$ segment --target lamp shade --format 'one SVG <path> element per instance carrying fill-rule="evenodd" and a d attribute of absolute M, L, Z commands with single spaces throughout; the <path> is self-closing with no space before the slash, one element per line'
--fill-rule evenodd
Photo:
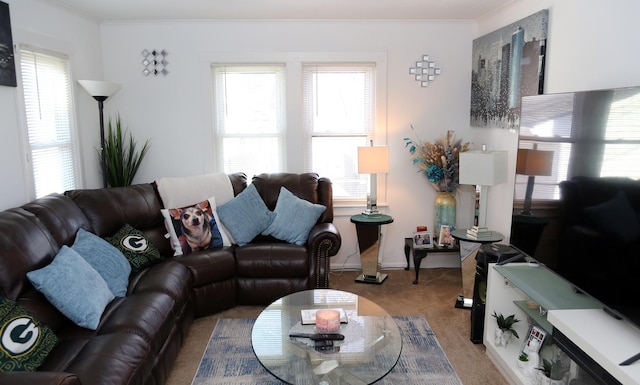
<path fill-rule="evenodd" d="M 358 174 L 366 174 L 387 173 L 389 170 L 389 146 L 368 146 L 366 147 L 358 147 Z"/>
<path fill-rule="evenodd" d="M 516 169 L 516 173 L 521 175 L 538 176 L 548 176 L 552 175 L 553 151 L 543 151 L 532 149 L 518 149 Z"/>
<path fill-rule="evenodd" d="M 467 151 L 460 153 L 459 160 L 459 183 L 469 185 L 493 186 L 507 181 L 507 152 L 503 151 Z"/>
<path fill-rule="evenodd" d="M 121 84 L 117 83 L 103 81 L 91 80 L 78 80 L 78 82 L 91 96 L 96 97 L 103 97 L 107 98 L 111 96 L 117 92 L 121 88 Z"/>

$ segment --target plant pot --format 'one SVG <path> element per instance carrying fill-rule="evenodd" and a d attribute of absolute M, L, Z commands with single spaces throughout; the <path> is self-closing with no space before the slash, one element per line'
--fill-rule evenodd
<path fill-rule="evenodd" d="M 537 380 L 538 380 L 537 384 L 542 385 L 566 385 L 566 381 L 565 378 L 564 378 L 557 380 L 552 379 L 546 376 L 543 371 L 538 371 L 538 376 Z"/>
<path fill-rule="evenodd" d="M 517 362 L 517 364 L 518 368 L 523 369 L 527 369 L 529 366 L 529 361 L 523 361 L 518 359 Z"/>
<path fill-rule="evenodd" d="M 507 346 L 507 345 L 511 339 L 512 335 L 512 332 L 508 330 L 506 331 L 503 330 L 498 327 L 495 328 L 494 337 L 494 344 L 497 346 Z"/>

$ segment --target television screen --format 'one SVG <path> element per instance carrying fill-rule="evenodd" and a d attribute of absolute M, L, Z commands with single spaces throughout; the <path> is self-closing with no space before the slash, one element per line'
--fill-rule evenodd
<path fill-rule="evenodd" d="M 568 238 L 567 227 L 573 223 L 566 218 L 569 209 L 562 206 L 560 182 L 578 179 L 593 181 L 592 186 L 597 186 L 599 181 L 624 178 L 633 188 L 637 187 L 639 194 L 635 196 L 626 191 L 628 201 L 640 200 L 640 101 L 640 87 L 623 88 L 528 96 L 522 98 L 518 148 L 553 152 L 551 173 L 536 177 L 532 196 L 533 202 L 558 203 L 558 219 L 546 228 L 543 236 L 554 240 L 557 263 L 549 266 L 576 286 L 578 290 L 599 300 L 614 315 L 625 318 L 640 328 L 640 287 L 637 283 L 640 275 L 640 246 L 640 237 L 621 240 L 600 227 L 602 241 L 592 245 L 580 238 Z M 523 202 L 528 181 L 528 175 L 516 175 L 514 209 Z M 587 187 L 579 191 L 580 199 L 587 200 L 593 195 L 606 194 L 615 195 L 616 190 L 595 192 Z M 619 224 L 620 216 L 612 216 L 609 223 L 611 228 Z M 585 206 L 577 209 L 583 220 L 588 211 Z M 640 224 L 640 207 L 634 206 L 634 213 Z M 629 226 L 623 227 L 618 230 L 627 231 Z M 533 216 L 541 214 L 534 210 Z"/>

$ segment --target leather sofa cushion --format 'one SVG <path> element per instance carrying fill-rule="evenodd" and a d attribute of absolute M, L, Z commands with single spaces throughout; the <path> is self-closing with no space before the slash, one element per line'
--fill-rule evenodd
<path fill-rule="evenodd" d="M 58 247 L 54 239 L 39 219 L 33 214 L 20 208 L 16 208 L 0 212 L 0 295 L 16 300 L 24 293 L 30 291 L 33 287 L 27 278 L 26 273 L 47 266 L 58 252 Z"/>
<path fill-rule="evenodd" d="M 125 377 L 130 384 L 144 384 L 151 372 L 155 361 L 155 354 L 143 337 L 132 333 L 116 333 L 96 336 L 89 338 L 68 339 L 60 342 L 49 355 L 44 364 L 40 367 L 40 371 L 63 372 L 74 373 L 79 379 L 82 384 L 100 385 L 119 384 Z"/>
<path fill-rule="evenodd" d="M 76 236 L 78 229 L 82 228 L 86 229 L 90 229 L 91 225 L 87 218 L 84 214 L 71 198 L 61 194 L 51 194 L 21 206 L 22 208 L 36 215 L 53 236 L 58 246 L 67 245 L 71 245 Z"/>
<path fill-rule="evenodd" d="M 309 261 L 306 248 L 302 246 L 284 243 L 266 243 L 250 244 L 236 249 L 237 273 L 237 277 L 269 278 L 270 279 L 294 277 L 306 277 L 309 273 Z"/>
<path fill-rule="evenodd" d="M 190 272 L 193 282 L 193 287 L 199 287 L 213 283 L 233 279 L 236 275 L 236 264 L 233 252 L 235 246 L 230 247 L 225 247 L 215 250 L 205 250 L 176 258 L 175 261 L 185 266 Z"/>
<path fill-rule="evenodd" d="M 161 213 L 161 203 L 153 184 L 140 184 L 126 187 L 121 187 L 102 189 L 73 190 L 65 192 L 67 196 L 71 197 L 90 221 L 92 232 L 102 237 L 113 235 L 126 223 L 137 229 L 145 229 L 151 227 L 164 227 L 164 222 Z"/>
<path fill-rule="evenodd" d="M 178 312 L 182 310 L 186 304 L 187 298 L 176 301 L 164 293 L 145 292 L 132 295 L 125 298 L 117 298 L 105 312 L 98 334 L 128 333 L 135 334 L 144 338 L 154 351 L 159 351 L 163 343 L 167 339 L 177 317 Z"/>

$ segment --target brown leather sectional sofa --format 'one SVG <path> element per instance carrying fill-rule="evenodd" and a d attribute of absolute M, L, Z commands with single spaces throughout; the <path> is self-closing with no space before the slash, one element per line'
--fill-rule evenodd
<path fill-rule="evenodd" d="M 254 178 L 253 183 L 270 210 L 274 209 L 281 186 L 285 187 L 296 196 L 327 207 L 310 234 L 307 244 L 302 246 L 285 243 L 272 238 L 259 236 L 248 245 L 201 251 L 179 257 L 173 256 L 161 213 L 162 203 L 154 183 L 118 188 L 68 191 L 64 194 L 53 194 L 18 207 L 0 212 L 0 294 L 16 301 L 54 331 L 59 341 L 37 372 L 0 372 L 0 384 L 163 384 L 194 317 L 209 315 L 237 305 L 264 305 L 281 296 L 299 290 L 328 286 L 329 257 L 337 254 L 341 243 L 340 235 L 332 223 L 333 213 L 331 181 L 313 174 L 263 174 Z M 163 261 L 131 274 L 126 297 L 114 299 L 106 308 L 96 331 L 78 327 L 53 307 L 41 293 L 35 290 L 26 276 L 27 272 L 41 268 L 49 264 L 63 245 L 72 245 L 77 230 L 82 228 L 103 237 L 110 236 L 127 223 L 144 233 L 165 257 Z M 245 174 L 229 174 L 235 196 L 247 187 Z"/>

